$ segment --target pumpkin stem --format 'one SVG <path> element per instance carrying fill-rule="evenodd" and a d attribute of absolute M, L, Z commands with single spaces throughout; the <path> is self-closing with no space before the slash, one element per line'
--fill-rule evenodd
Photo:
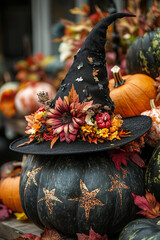
<path fill-rule="evenodd" d="M 22 162 L 14 162 L 13 164 L 14 168 L 22 167 Z"/>
<path fill-rule="evenodd" d="M 156 106 L 153 98 L 152 100 L 151 98 L 150 103 L 151 109 L 156 109 Z"/>
<path fill-rule="evenodd" d="M 119 86 L 123 85 L 125 81 L 122 77 L 120 70 L 120 69 L 116 64 L 111 70 L 113 74 L 113 77 L 115 81 L 114 88 L 118 88 Z"/>

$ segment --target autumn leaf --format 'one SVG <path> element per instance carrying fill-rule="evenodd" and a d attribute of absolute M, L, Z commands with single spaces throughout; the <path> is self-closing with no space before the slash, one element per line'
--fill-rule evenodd
<path fill-rule="evenodd" d="M 40 237 L 36 235 L 29 233 L 26 234 L 19 237 L 20 238 L 13 239 L 16 240 L 24 240 L 22 239 L 29 240 L 62 240 L 61 236 L 59 234 L 56 230 L 48 230 L 46 227 L 43 232 L 42 232 Z"/>
<path fill-rule="evenodd" d="M 75 89 L 74 90 L 74 86 L 72 83 L 72 87 L 70 93 L 69 91 L 69 95 L 68 98 L 70 103 L 75 102 L 79 102 L 79 97 Z"/>
<path fill-rule="evenodd" d="M 157 217 L 160 216 L 160 203 L 157 202 L 155 196 L 150 193 L 149 194 L 146 190 L 146 194 L 145 198 L 143 195 L 142 197 L 134 194 L 132 192 L 132 197 L 133 195 L 135 205 L 136 205 L 140 208 L 143 210 L 141 211 L 136 214 L 141 214 L 145 216 L 147 218 L 152 219 Z"/>
<path fill-rule="evenodd" d="M 59 134 L 58 136 L 56 136 L 52 139 L 50 147 L 52 149 L 53 146 L 59 138 Z"/>
<path fill-rule="evenodd" d="M 22 146 L 26 144 L 29 144 L 34 141 L 34 137 L 30 137 L 30 140 L 21 144 L 18 145 L 17 148 Z"/>
<path fill-rule="evenodd" d="M 12 213 L 12 210 L 7 208 L 4 204 L 0 204 L 0 220 L 5 220 L 3 219 L 9 218 Z"/>
<path fill-rule="evenodd" d="M 110 151 L 109 153 L 112 158 L 113 163 L 114 161 L 115 167 L 117 170 L 120 170 L 121 164 L 125 164 L 123 165 L 127 166 L 127 162 L 128 154 L 127 152 L 118 151 L 117 153 L 113 151 Z"/>
<path fill-rule="evenodd" d="M 108 239 L 107 235 L 102 236 L 95 232 L 94 231 L 91 226 L 89 233 L 89 236 L 82 233 L 77 233 L 77 236 L 78 240 L 108 240 Z"/>
<path fill-rule="evenodd" d="M 44 231 L 41 235 L 41 238 L 39 239 L 44 240 L 62 240 L 62 239 L 60 235 L 55 229 L 53 230 L 48 230 L 46 227 Z"/>
<path fill-rule="evenodd" d="M 126 152 L 118 150 L 111 150 L 109 153 L 112 158 L 112 160 L 114 163 L 117 170 L 120 170 L 121 164 L 125 165 L 126 167 L 127 165 L 127 160 L 131 160 L 139 166 L 141 167 L 145 167 L 145 163 L 141 157 L 135 152 Z"/>
<path fill-rule="evenodd" d="M 25 234 L 17 238 L 13 239 L 14 240 L 25 240 L 23 239 L 28 240 L 38 240 L 42 239 L 38 236 L 30 233 L 26 233 L 28 234 Z"/>
<path fill-rule="evenodd" d="M 131 160 L 135 163 L 140 167 L 146 167 L 145 163 L 141 157 L 135 152 L 131 152 L 129 156 Z"/>
<path fill-rule="evenodd" d="M 70 9 L 70 12 L 73 14 L 86 15 L 86 12 L 78 8 L 79 7 L 75 7 L 72 9 Z"/>
<path fill-rule="evenodd" d="M 17 220 L 22 220 L 20 221 L 24 220 L 27 220 L 28 219 L 24 212 L 20 213 L 17 212 L 17 214 L 15 211 L 14 215 L 15 215 Z"/>

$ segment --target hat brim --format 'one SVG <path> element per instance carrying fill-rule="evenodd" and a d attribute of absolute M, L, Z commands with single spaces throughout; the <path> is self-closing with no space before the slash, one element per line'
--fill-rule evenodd
<path fill-rule="evenodd" d="M 22 138 L 20 138 L 14 141 L 10 144 L 10 149 L 17 152 L 25 154 L 46 155 L 55 155 L 74 154 L 96 152 L 114 149 L 115 148 L 120 147 L 124 145 L 137 139 L 144 134 L 150 129 L 152 124 L 152 120 L 150 117 L 146 116 L 140 116 L 142 115 L 123 119 L 123 129 L 128 129 L 130 132 L 130 136 L 124 137 L 120 139 L 122 140 L 116 140 L 112 142 L 97 143 L 97 144 L 84 141 L 77 140 L 74 142 L 70 143 L 57 141 L 54 145 L 52 149 L 50 147 L 50 141 L 39 143 L 35 143 L 33 142 L 19 147 L 17 146 L 28 141 L 30 140 L 27 136 Z"/>

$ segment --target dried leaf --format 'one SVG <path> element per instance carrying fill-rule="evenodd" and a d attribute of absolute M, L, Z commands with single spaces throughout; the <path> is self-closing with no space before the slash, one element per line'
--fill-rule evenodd
<path fill-rule="evenodd" d="M 61 236 L 60 235 L 55 229 L 53 230 L 48 230 L 46 227 L 44 231 L 41 235 L 41 238 L 39 239 L 46 240 L 62 240 Z"/>
<path fill-rule="evenodd" d="M 12 213 L 12 210 L 8 209 L 4 204 L 0 204 L 0 220 L 5 220 L 3 219 L 9 218 Z"/>
<path fill-rule="evenodd" d="M 68 98 L 70 103 L 75 102 L 79 102 L 79 97 L 75 89 L 74 90 L 74 86 L 72 83 L 72 87 L 70 93 L 69 91 L 69 95 Z"/>
<path fill-rule="evenodd" d="M 74 81 L 81 82 L 83 81 L 83 78 L 81 77 L 78 78 Z"/>
<path fill-rule="evenodd" d="M 82 233 L 77 233 L 77 236 L 78 240 L 108 240 L 108 239 L 107 235 L 102 236 L 99 234 L 95 232 L 94 231 L 91 226 L 89 233 L 89 236 Z"/>
<path fill-rule="evenodd" d="M 112 161 L 113 161 L 117 170 L 120 170 L 121 164 L 125 164 L 123 165 L 127 166 L 128 153 L 120 151 L 115 152 L 114 150 L 109 152 L 111 157 L 112 157 Z"/>
<path fill-rule="evenodd" d="M 133 194 L 132 192 L 132 197 L 133 195 L 135 205 L 136 205 L 140 208 L 143 210 L 139 212 L 136 214 L 141 214 L 145 216 L 147 218 L 152 219 L 157 217 L 160 216 L 160 203 L 157 202 L 154 196 L 150 193 L 149 194 L 146 190 L 146 197 L 142 196 L 143 197 Z"/>
<path fill-rule="evenodd" d="M 92 57 L 88 57 L 89 62 L 92 63 L 93 62 L 93 58 Z"/>
<path fill-rule="evenodd" d="M 120 170 L 121 164 L 125 164 L 123 165 L 127 166 L 127 160 L 131 160 L 139 166 L 141 167 L 145 167 L 145 163 L 141 157 L 134 151 L 135 152 L 126 152 L 118 150 L 114 149 L 116 150 L 112 150 L 109 152 L 111 157 L 112 157 L 112 160 L 115 164 L 116 169 L 119 170 Z"/>
<path fill-rule="evenodd" d="M 130 153 L 129 158 L 130 156 L 130 159 L 140 167 L 146 167 L 144 160 L 135 152 L 131 152 L 133 153 Z"/>
<path fill-rule="evenodd" d="M 53 146 L 59 138 L 59 136 L 55 136 L 51 142 L 50 148 L 52 149 Z"/>
<path fill-rule="evenodd" d="M 26 144 L 30 144 L 34 139 L 34 137 L 31 137 L 29 141 L 23 143 L 18 145 L 17 148 Z"/>
<path fill-rule="evenodd" d="M 24 240 L 22 239 L 31 240 L 62 240 L 61 236 L 59 234 L 56 230 L 49 230 L 46 228 L 45 227 L 44 232 L 42 232 L 40 237 L 36 235 L 30 233 L 23 235 L 18 238 L 14 239 L 15 240 Z"/>
<path fill-rule="evenodd" d="M 24 212 L 20 213 L 14 213 L 14 215 L 15 215 L 17 220 L 22 220 L 20 221 L 24 220 L 27 220 L 28 219 Z"/>
<path fill-rule="evenodd" d="M 93 76 L 96 82 L 99 81 L 98 77 L 97 77 L 99 70 L 93 69 Z"/>
<path fill-rule="evenodd" d="M 78 8 L 79 7 L 75 7 L 72 9 L 70 9 L 70 12 L 73 14 L 86 15 L 86 12 Z"/>

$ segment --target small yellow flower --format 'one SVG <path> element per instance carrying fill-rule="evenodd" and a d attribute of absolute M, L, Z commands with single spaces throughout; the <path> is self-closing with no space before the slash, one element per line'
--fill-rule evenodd
<path fill-rule="evenodd" d="M 82 126 L 81 129 L 83 132 L 92 133 L 94 131 L 95 133 L 96 129 L 94 126 L 85 124 L 85 126 Z"/>
<path fill-rule="evenodd" d="M 119 134 L 118 131 L 115 131 L 115 132 L 111 134 L 108 138 L 108 140 L 113 141 L 111 140 L 116 139 L 120 140 Z"/>
<path fill-rule="evenodd" d="M 100 129 L 98 132 L 99 135 L 104 138 L 108 138 L 109 134 L 109 129 L 107 128 L 102 128 L 104 129 Z"/>

